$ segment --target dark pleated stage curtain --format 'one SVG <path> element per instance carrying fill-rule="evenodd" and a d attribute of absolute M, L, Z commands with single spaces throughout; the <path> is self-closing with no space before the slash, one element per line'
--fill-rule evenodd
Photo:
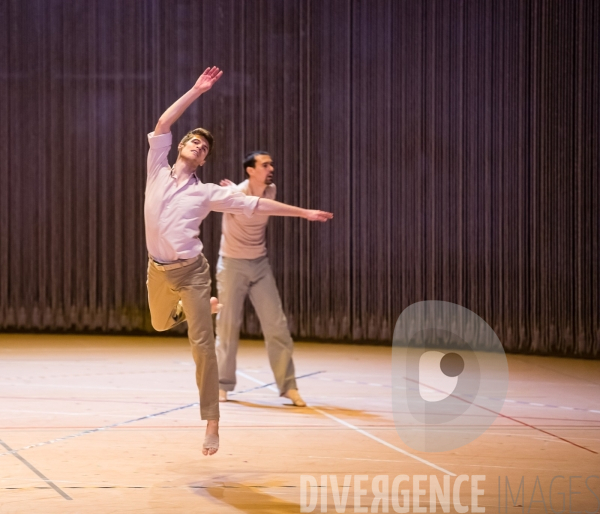
<path fill-rule="evenodd" d="M 335 220 L 323 225 L 296 219 L 271 219 L 268 234 L 269 253 L 294 337 L 352 341 L 390 342 L 396 318 L 408 305 L 421 300 L 446 300 L 470 308 L 490 324 L 509 351 L 597 357 L 600 353 L 599 249 L 600 3 L 596 0 L 289 0 L 5 1 L 0 4 L 0 328 L 5 331 L 58 331 L 151 332 L 145 289 L 146 261 L 143 220 L 146 138 L 163 110 L 188 88 L 206 66 L 215 64 L 226 70 L 223 79 L 184 115 L 174 128 L 175 139 L 197 125 L 210 129 L 217 139 L 214 155 L 202 171 L 203 181 L 242 180 L 241 158 L 250 149 L 267 149 L 275 159 L 279 199 L 292 204 L 334 211 Z M 214 270 L 220 235 L 220 214 L 211 214 L 200 230 L 206 254 Z M 258 335 L 261 329 L 249 306 L 244 323 L 245 334 Z"/>

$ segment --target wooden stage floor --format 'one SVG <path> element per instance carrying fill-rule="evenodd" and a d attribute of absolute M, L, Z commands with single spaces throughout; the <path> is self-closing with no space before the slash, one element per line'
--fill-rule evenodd
<path fill-rule="evenodd" d="M 238 387 L 232 401 L 221 405 L 221 450 L 212 458 L 201 455 L 204 426 L 200 420 L 191 354 L 185 338 L 1 334 L 0 343 L 0 513 L 196 513 L 296 513 L 306 511 L 327 512 L 385 512 L 383 500 L 372 509 L 374 477 L 385 476 L 391 491 L 394 478 L 404 474 L 410 478 L 399 487 L 412 491 L 408 512 L 448 512 L 473 511 L 472 488 L 485 491 L 474 498 L 486 512 L 560 512 L 579 511 L 600 511 L 600 361 L 509 355 L 510 389 L 501 415 L 482 437 L 460 449 L 439 453 L 416 452 L 404 444 L 395 429 L 392 414 L 391 348 L 309 343 L 296 343 L 295 360 L 299 389 L 310 407 L 294 408 L 274 390 L 266 353 L 260 341 L 243 341 L 238 357 Z M 434 477 L 441 485 L 448 474 L 457 493 L 446 503 L 429 500 Z M 313 479 L 318 486 L 326 475 L 325 487 L 301 487 Z M 457 476 L 466 475 L 464 483 L 457 488 Z M 389 502 L 389 512 L 399 511 L 397 506 Z M 349 492 L 343 509 L 343 491 Z M 474 484 L 476 474 L 486 477 Z M 337 477 L 337 489 L 330 477 Z"/>

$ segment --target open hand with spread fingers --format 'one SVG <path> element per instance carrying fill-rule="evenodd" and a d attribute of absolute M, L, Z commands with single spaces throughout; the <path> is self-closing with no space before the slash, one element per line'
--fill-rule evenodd
<path fill-rule="evenodd" d="M 235 186 L 236 184 L 230 180 L 228 179 L 222 179 L 219 184 L 220 186 L 225 187 Z"/>
<path fill-rule="evenodd" d="M 193 87 L 197 90 L 202 94 L 211 89 L 211 88 L 220 78 L 223 74 L 223 71 L 218 68 L 213 66 L 206 69 L 198 79 Z"/>
<path fill-rule="evenodd" d="M 333 218 L 333 214 L 329 212 L 317 210 L 308 210 L 307 208 L 305 218 L 310 221 L 316 221 L 325 222 Z"/>

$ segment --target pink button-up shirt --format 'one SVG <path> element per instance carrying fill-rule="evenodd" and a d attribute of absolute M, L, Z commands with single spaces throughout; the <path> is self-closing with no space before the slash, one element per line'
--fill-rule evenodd
<path fill-rule="evenodd" d="M 259 199 L 212 183 L 203 184 L 194 173 L 187 182 L 178 187 L 167 158 L 172 142 L 172 133 L 155 136 L 151 132 L 148 136 L 150 147 L 147 163 L 147 180 L 144 211 L 145 215 L 146 237 L 148 252 L 157 261 L 165 263 L 196 257 L 202 252 L 203 246 L 199 238 L 201 221 L 212 211 L 225 212 L 252 216 Z"/>

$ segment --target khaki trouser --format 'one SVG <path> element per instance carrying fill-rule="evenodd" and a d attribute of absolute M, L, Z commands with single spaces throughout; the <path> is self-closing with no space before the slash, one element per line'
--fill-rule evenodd
<path fill-rule="evenodd" d="M 199 392 L 201 420 L 219 420 L 218 383 L 218 371 L 215 350 L 213 326 L 210 303 L 210 290 L 211 282 L 208 263 L 202 253 L 197 260 L 188 265 L 184 260 L 176 269 L 169 269 L 175 265 L 162 266 L 149 259 L 147 286 L 152 325 L 158 331 L 167 330 L 185 320 L 188 322 L 188 335 L 196 368 L 196 381 Z M 177 304 L 181 298 L 184 315 L 176 317 Z"/>
<path fill-rule="evenodd" d="M 219 387 L 226 391 L 233 391 L 236 384 L 236 358 L 239 341 L 239 334 L 243 316 L 244 299 L 249 296 L 260 322 L 264 337 L 269 360 L 280 394 L 296 388 L 295 372 L 292 358 L 293 344 L 273 274 L 267 257 L 255 259 L 239 259 L 220 257 L 217 266 L 217 282 L 219 302 L 223 305 L 217 317 L 217 329 L 216 348 L 219 371 Z"/>

